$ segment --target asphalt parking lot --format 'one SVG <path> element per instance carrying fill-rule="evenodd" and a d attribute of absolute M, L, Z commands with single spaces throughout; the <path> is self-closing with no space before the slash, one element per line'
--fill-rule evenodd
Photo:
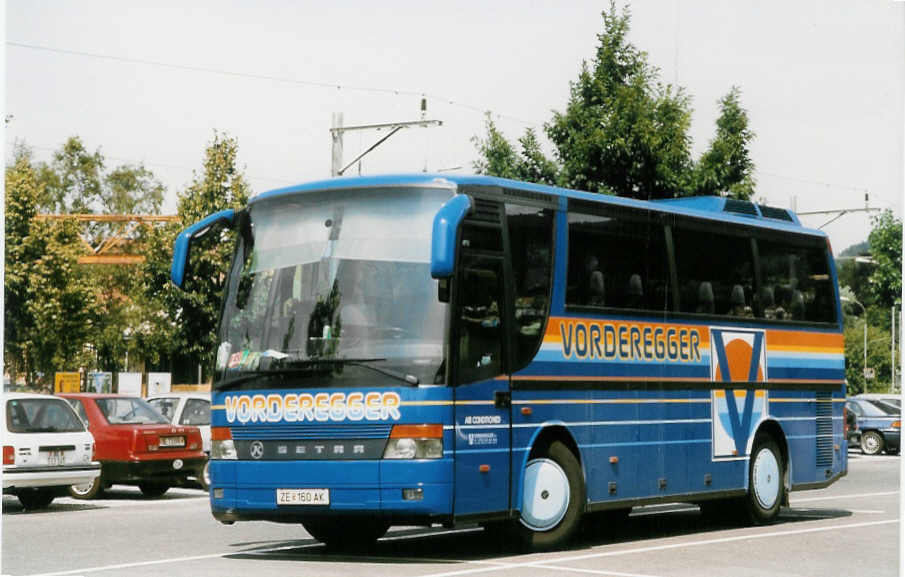
<path fill-rule="evenodd" d="M 2 571 L 9 575 L 212 575 L 299 576 L 370 575 L 380 577 L 527 576 L 604 575 L 628 577 L 705 576 L 815 576 L 846 575 L 897 576 L 900 550 L 899 496 L 900 458 L 882 455 L 870 458 L 852 450 L 848 476 L 826 490 L 793 493 L 790 508 L 783 510 L 779 523 L 755 528 L 705 519 L 696 506 L 679 504 L 636 508 L 628 519 L 595 518 L 569 550 L 529 555 L 513 549 L 496 535 L 473 526 L 453 529 L 394 528 L 369 551 L 357 554 L 333 552 L 309 537 L 300 526 L 253 522 L 224 526 L 211 519 L 205 495 L 195 489 L 173 489 L 160 499 L 147 499 L 132 487 L 115 487 L 101 499 L 87 502 L 59 498 L 46 512 L 25 513 L 14 498 L 4 497 Z"/>

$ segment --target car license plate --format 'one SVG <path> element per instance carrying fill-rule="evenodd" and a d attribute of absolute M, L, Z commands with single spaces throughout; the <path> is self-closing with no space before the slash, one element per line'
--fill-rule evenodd
<path fill-rule="evenodd" d="M 65 463 L 65 459 L 64 452 L 60 450 L 54 450 L 48 452 L 47 457 L 47 464 L 50 466 L 60 466 Z"/>
<path fill-rule="evenodd" d="M 277 489 L 276 493 L 277 505 L 330 505 L 329 489 Z"/>
<path fill-rule="evenodd" d="M 164 437 L 160 437 L 160 446 L 165 447 L 185 447 L 185 436 L 166 436 Z"/>

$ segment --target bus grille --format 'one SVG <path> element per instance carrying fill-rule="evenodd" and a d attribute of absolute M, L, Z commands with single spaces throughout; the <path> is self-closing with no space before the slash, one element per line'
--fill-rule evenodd
<path fill-rule="evenodd" d="M 834 444 L 833 433 L 833 405 L 832 394 L 829 392 L 818 392 L 816 396 L 817 400 L 816 405 L 816 463 L 818 467 L 830 467 L 833 463 L 833 448 Z"/>
<path fill-rule="evenodd" d="M 393 426 L 381 424 L 377 425 L 362 424 L 364 425 L 306 425 L 270 426 L 236 426 L 231 429 L 233 439 L 253 439 L 257 440 L 274 439 L 290 440 L 299 439 L 387 439 Z"/>

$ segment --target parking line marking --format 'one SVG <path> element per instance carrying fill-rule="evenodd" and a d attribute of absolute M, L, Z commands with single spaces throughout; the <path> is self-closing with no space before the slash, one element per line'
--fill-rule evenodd
<path fill-rule="evenodd" d="M 599 570 L 580 568 L 567 567 L 542 563 L 528 565 L 533 568 L 540 568 L 564 571 L 568 571 L 593 574 L 599 575 L 619 577 L 657 577 L 652 575 L 644 574 L 629 573 L 604 570 Z"/>
<path fill-rule="evenodd" d="M 803 498 L 799 499 L 799 498 L 794 499 L 794 503 L 830 500 L 834 500 L 850 498 L 858 498 L 879 496 L 898 495 L 900 491 L 888 491 L 886 492 L 865 493 L 857 494 L 850 494 L 819 497 Z"/>
<path fill-rule="evenodd" d="M 688 547 L 701 546 L 765 538 L 847 529 L 887 524 L 898 523 L 898 519 L 886 520 L 839 525 L 815 527 L 807 529 L 748 534 L 722 538 L 688 542 L 671 543 L 631 549 L 604 552 L 553 559 L 549 561 L 557 564 L 605 557 L 618 556 Z M 544 563 L 542 560 L 533 562 L 515 563 L 510 565 L 495 567 L 484 567 L 423 575 L 420 577 L 451 577 L 455 576 L 504 570 L 512 568 L 522 568 Z"/>
<path fill-rule="evenodd" d="M 878 510 L 862 510 L 848 509 L 850 512 L 860 514 L 884 514 L 885 512 L 886 511 Z"/>

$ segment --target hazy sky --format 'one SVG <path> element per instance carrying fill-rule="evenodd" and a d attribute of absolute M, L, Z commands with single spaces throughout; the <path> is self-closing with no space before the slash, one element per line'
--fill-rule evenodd
<path fill-rule="evenodd" d="M 9 0 L 6 5 L 6 113 L 13 115 L 5 134 L 7 153 L 14 139 L 24 140 L 44 160 L 70 135 L 79 135 L 90 149 L 100 148 L 111 165 L 142 161 L 168 186 L 167 212 L 175 211 L 176 196 L 200 166 L 204 148 L 216 129 L 239 138 L 240 158 L 255 192 L 330 176 L 332 112 L 343 112 L 346 125 L 418 119 L 421 93 L 428 98 L 428 117 L 443 120 L 443 127 L 403 130 L 362 161 L 362 174 L 450 169 L 470 173 L 476 155 L 472 137 L 483 134 L 483 110 L 493 110 L 496 122 L 513 141 L 530 125 L 541 131 L 552 110 L 563 110 L 582 59 L 592 59 L 607 3 L 582 1 L 354 2 L 163 2 Z M 634 1 L 631 38 L 660 69 L 663 82 L 681 84 L 692 98 L 694 151 L 697 158 L 713 135 L 719 97 L 738 84 L 756 136 L 751 151 L 757 166 L 757 197 L 787 208 L 796 196 L 798 211 L 861 207 L 865 191 L 870 191 L 871 205 L 902 212 L 905 110 L 905 3 L 886 1 Z M 866 238 L 870 226 L 867 215 L 848 215 L 826 227 L 836 251 Z M 349 161 L 385 133 L 347 133 L 344 158 Z M 803 217 L 803 221 L 816 228 L 832 216 Z"/>

